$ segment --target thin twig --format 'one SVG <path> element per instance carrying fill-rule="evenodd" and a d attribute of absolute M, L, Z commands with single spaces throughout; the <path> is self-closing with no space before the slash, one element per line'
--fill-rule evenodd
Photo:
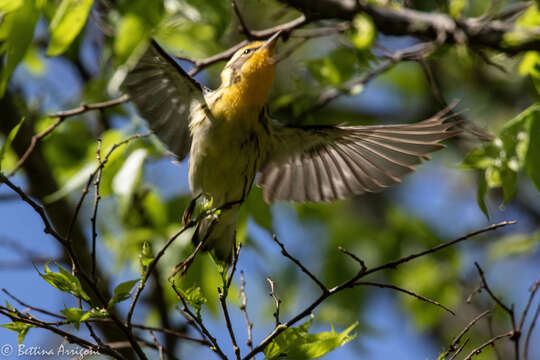
<path fill-rule="evenodd" d="M 96 281 L 96 248 L 97 232 L 96 227 L 97 217 L 99 202 L 101 198 L 100 193 L 100 186 L 102 175 L 103 166 L 99 166 L 97 174 L 95 178 L 94 185 L 94 204 L 91 218 L 92 234 L 92 247 L 91 252 L 92 264 L 91 275 L 93 280 Z M 96 157 L 99 165 L 102 163 L 101 158 L 101 148 L 102 142 L 99 138 L 96 153 Z"/>
<path fill-rule="evenodd" d="M 140 282 L 130 305 L 126 319 L 126 323 L 128 328 L 132 328 L 132 319 L 134 310 L 138 300 L 141 294 L 145 287 L 147 282 L 155 268 L 159 260 L 164 254 L 167 249 L 180 235 L 193 226 L 193 223 L 191 223 L 186 225 L 170 237 L 163 247 L 158 252 L 149 266 L 143 278 Z"/>
<path fill-rule="evenodd" d="M 528 355 L 530 339 L 540 314 L 540 302 L 533 317 L 532 321 L 526 336 L 524 347 L 524 359 L 526 360 L 528 359 Z"/>
<path fill-rule="evenodd" d="M 241 302 L 240 309 L 243 315 L 244 319 L 246 323 L 247 332 L 247 336 L 246 345 L 249 347 L 250 351 L 253 351 L 253 337 L 252 333 L 253 327 L 253 323 L 249 319 L 247 309 L 247 297 L 245 287 L 246 287 L 246 283 L 243 270 L 240 272 L 241 280 L 241 286 L 240 290 L 241 298 Z"/>
<path fill-rule="evenodd" d="M 514 305 L 509 307 L 502 302 L 492 291 L 487 282 L 483 271 L 479 264 L 475 261 L 475 265 L 477 269 L 481 279 L 483 287 L 489 295 L 509 316 L 511 321 L 512 329 L 512 335 L 510 338 L 514 343 L 514 347 L 515 359 L 519 360 L 519 351 L 520 349 L 519 344 L 520 336 L 520 332 L 516 327 L 516 322 L 515 318 Z"/>
<path fill-rule="evenodd" d="M 483 350 L 485 348 L 493 344 L 497 341 L 503 338 L 508 337 L 512 337 L 513 335 L 513 331 L 510 331 L 510 332 L 496 336 L 492 338 L 478 347 L 472 350 L 470 354 L 466 357 L 465 356 L 464 360 L 469 360 L 473 357 L 480 354 Z"/>
<path fill-rule="evenodd" d="M 374 282 L 369 282 L 359 281 L 354 283 L 354 286 L 372 286 L 382 288 L 386 288 L 395 290 L 412 296 L 418 299 L 437 306 L 448 312 L 453 315 L 456 314 L 451 310 L 445 306 L 434 300 L 425 297 L 415 293 L 409 290 L 393 285 Z"/>
<path fill-rule="evenodd" d="M 199 60 L 195 60 L 187 57 L 179 56 L 175 56 L 179 59 L 193 63 L 193 67 L 187 72 L 191 76 L 195 75 L 205 68 L 220 61 L 228 59 L 238 50 L 249 43 L 250 41 L 244 40 L 218 54 Z M 277 32 L 282 31 L 284 35 L 288 33 L 294 29 L 304 25 L 307 23 L 306 17 L 302 15 L 297 18 L 289 22 L 263 30 L 257 30 L 259 31 L 251 30 L 250 33 L 253 39 L 262 39 L 267 38 Z"/>
<path fill-rule="evenodd" d="M 84 339 L 64 331 L 46 323 L 38 320 L 34 318 L 30 318 L 22 316 L 16 316 L 11 312 L 0 308 L 0 314 L 5 316 L 11 319 L 12 321 L 21 322 L 41 328 L 48 330 L 56 334 L 61 336 L 65 339 L 70 343 L 73 343 L 90 350 L 112 356 L 114 358 L 124 359 L 123 357 L 119 357 L 119 353 L 111 351 L 107 348 L 92 343 Z"/>
<path fill-rule="evenodd" d="M 463 351 L 464 347 L 467 345 L 470 340 L 468 337 L 461 345 L 460 347 L 455 350 L 455 353 L 447 360 L 455 360 L 459 354 Z"/>
<path fill-rule="evenodd" d="M 490 311 L 491 310 L 487 310 L 477 316 L 470 321 L 459 334 L 455 337 L 450 346 L 450 349 L 455 349 L 455 348 L 460 342 L 463 336 L 481 319 L 492 312 Z"/>
<path fill-rule="evenodd" d="M 288 253 L 283 243 L 280 242 L 275 234 L 273 234 L 272 239 L 278 244 L 281 249 L 282 254 L 289 259 L 299 267 L 312 281 L 316 283 L 318 287 L 322 290 L 323 294 L 328 292 L 328 288 L 312 273 L 297 259 Z M 271 285 L 272 289 L 273 292 L 273 285 Z"/>
<path fill-rule="evenodd" d="M 206 327 L 200 318 L 195 315 L 189 308 L 184 298 L 181 293 L 176 287 L 173 280 L 171 283 L 172 288 L 182 303 L 182 307 L 181 309 L 183 314 L 186 315 L 187 320 L 194 324 L 198 324 L 196 327 L 200 333 L 209 340 L 209 341 L 213 346 L 209 348 L 216 353 L 222 360 L 227 360 L 227 358 L 221 349 L 215 338 L 211 334 Z"/>
<path fill-rule="evenodd" d="M 460 343 L 463 336 L 481 319 L 491 312 L 490 310 L 487 310 L 477 316 L 470 321 L 456 337 L 455 337 L 450 345 L 440 358 L 445 359 L 449 355 L 453 353 L 452 357 L 449 360 L 455 359 L 459 353 L 463 350 L 464 346 L 468 343 L 469 339 L 468 338 L 458 347 Z"/>
<path fill-rule="evenodd" d="M 275 319 L 275 329 L 279 328 L 280 324 L 279 316 L 280 312 L 280 308 L 281 300 L 276 296 L 275 291 L 275 284 L 273 280 L 269 277 L 265 278 L 269 284 L 270 288 L 270 292 L 269 294 L 272 298 L 274 301 L 275 307 L 275 311 L 273 315 Z"/>
<path fill-rule="evenodd" d="M 225 297 L 227 297 L 232 281 L 234 275 L 236 270 L 239 257 L 241 248 L 242 248 L 242 243 L 239 243 L 235 248 L 233 251 L 233 258 L 231 270 L 227 278 L 227 281 L 225 285 L 224 283 L 224 289 Z"/>
<path fill-rule="evenodd" d="M 24 302 L 10 293 L 7 289 L 3 288 L 2 287 L 2 292 L 3 292 L 8 296 L 21 305 L 31 310 L 33 310 L 49 316 L 61 319 L 65 319 L 65 317 L 59 315 L 48 311 L 44 309 L 38 308 L 30 305 Z"/>
<path fill-rule="evenodd" d="M 293 325 L 300 320 L 311 314 L 314 309 L 318 307 L 321 303 L 329 297 L 343 290 L 351 287 L 361 278 L 373 273 L 381 271 L 385 269 L 392 269 L 402 264 L 410 261 L 422 256 L 436 252 L 463 241 L 479 234 L 497 229 L 508 225 L 515 224 L 517 221 L 503 221 L 471 232 L 454 240 L 443 243 L 424 251 L 418 252 L 367 270 L 359 273 L 350 279 L 322 294 L 303 310 L 284 324 L 278 326 L 259 343 L 251 352 L 244 356 L 243 360 L 251 359 L 254 355 L 260 352 L 277 336 L 285 329 Z"/>
<path fill-rule="evenodd" d="M 163 352 L 163 348 L 159 342 L 153 331 L 150 331 L 151 336 L 158 351 L 159 357 L 160 360 L 162 360 L 164 359 Z"/>
<path fill-rule="evenodd" d="M 232 0 L 232 6 L 236 16 L 239 22 L 239 28 L 240 32 L 244 34 L 248 39 L 252 39 L 253 37 L 250 30 L 246 24 L 244 20 L 243 16 L 240 11 L 237 1 L 238 0 Z"/>
<path fill-rule="evenodd" d="M 222 289 L 218 287 L 218 295 L 219 299 L 223 312 L 226 324 L 228 331 L 233 347 L 234 352 L 237 360 L 240 360 L 241 358 L 240 350 L 238 346 L 232 325 L 226 301 L 226 298 Z"/>
<path fill-rule="evenodd" d="M 361 265 L 361 271 L 364 272 L 367 270 L 367 266 L 366 266 L 364 261 L 354 254 L 341 246 L 338 246 L 338 250 L 349 256 Z"/>
<path fill-rule="evenodd" d="M 530 295 L 519 322 L 517 329 L 520 333 L 523 328 L 524 322 L 529 310 L 534 298 L 536 293 L 540 287 L 540 277 L 539 277 L 532 286 L 530 291 Z"/>

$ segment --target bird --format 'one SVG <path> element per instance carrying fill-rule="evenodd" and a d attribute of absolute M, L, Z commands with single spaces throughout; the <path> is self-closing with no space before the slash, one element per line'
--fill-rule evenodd
<path fill-rule="evenodd" d="M 341 125 L 287 126 L 271 118 L 268 109 L 268 99 L 276 68 L 275 47 L 281 33 L 277 32 L 265 41 L 252 42 L 236 51 L 221 72 L 221 85 L 213 91 L 190 77 L 175 60 L 165 52 L 155 40 L 151 40 L 146 51 L 124 80 L 123 86 L 141 116 L 149 123 L 149 127 L 180 161 L 189 156 L 188 174 L 193 200 L 203 196 L 206 208 L 219 209 L 200 220 L 193 236 L 195 244 L 204 242 L 204 250 L 211 250 L 216 259 L 230 264 L 236 244 L 236 226 L 240 206 L 250 191 L 256 177 L 256 185 L 262 188 L 264 200 L 270 204 L 276 201 L 311 202 L 329 202 L 368 192 L 376 192 L 397 183 L 433 152 L 446 147 L 440 142 L 457 134 L 456 124 L 442 111 L 428 119 L 416 123 L 392 125 L 350 126 Z"/>

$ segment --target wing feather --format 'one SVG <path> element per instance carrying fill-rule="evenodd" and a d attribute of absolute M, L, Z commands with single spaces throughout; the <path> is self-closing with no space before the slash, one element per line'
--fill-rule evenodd
<path fill-rule="evenodd" d="M 124 80 L 123 87 L 137 108 L 141 116 L 148 122 L 150 127 L 156 134 L 180 160 L 186 157 L 191 147 L 191 137 L 189 126 L 192 117 L 197 108 L 206 105 L 204 94 L 205 89 L 185 72 L 155 41 L 151 41 L 150 45 L 137 64 L 128 74 Z"/>
<path fill-rule="evenodd" d="M 440 142 L 457 134 L 456 122 L 449 122 L 439 114 L 438 116 L 418 123 L 401 125 L 314 127 L 296 127 L 274 126 L 273 145 L 261 169 L 257 184 L 263 187 L 265 200 L 270 203 L 278 200 L 304 202 L 322 202 L 331 201 L 366 192 L 375 192 L 397 183 L 425 159 L 429 159 L 428 153 L 445 148 Z"/>

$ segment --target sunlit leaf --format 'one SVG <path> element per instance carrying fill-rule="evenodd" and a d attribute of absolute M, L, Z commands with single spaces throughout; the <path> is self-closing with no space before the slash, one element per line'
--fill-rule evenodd
<path fill-rule="evenodd" d="M 478 195 L 483 197 L 488 189 L 502 187 L 504 202 L 509 202 L 513 197 L 517 188 L 517 177 L 519 172 L 524 169 L 540 190 L 540 141 L 538 134 L 540 134 L 540 105 L 533 105 L 508 122 L 501 130 L 495 139 L 481 148 L 471 151 L 465 158 L 462 165 L 463 168 L 484 170 L 484 175 L 479 185 Z M 479 204 L 483 211 L 486 212 L 485 204 L 479 199 Z"/>
<path fill-rule="evenodd" d="M 449 13 L 453 18 L 457 18 L 460 17 L 463 12 L 466 8 L 468 4 L 468 0 L 450 0 L 449 5 Z"/>
<path fill-rule="evenodd" d="M 113 294 L 107 306 L 109 309 L 116 304 L 125 300 L 131 297 L 131 291 L 135 284 L 141 280 L 139 278 L 134 280 L 127 281 L 121 283 L 114 289 Z"/>
<path fill-rule="evenodd" d="M 515 256 L 531 254 L 538 250 L 540 243 L 540 230 L 533 234 L 511 234 L 500 239 L 489 247 L 488 253 L 491 260 L 495 261 L 504 258 Z"/>
<path fill-rule="evenodd" d="M 11 74 L 24 57 L 32 41 L 35 26 L 39 16 L 39 12 L 34 0 L 24 0 L 24 5 L 4 15 L 0 24 L 0 41 L 4 40 L 0 45 L 0 54 L 3 53 L 5 58 L 0 71 L 0 97 L 3 97 L 5 91 Z"/>
<path fill-rule="evenodd" d="M 114 193 L 120 196 L 124 196 L 128 197 L 132 195 L 136 187 L 140 180 L 144 163 L 147 156 L 147 150 L 142 148 L 133 151 L 125 161 L 123 165 L 113 178 L 112 186 Z"/>
<path fill-rule="evenodd" d="M 30 328 L 34 327 L 34 325 L 26 324 L 28 323 L 13 321 L 15 322 L 0 325 L 0 326 L 12 331 L 14 331 L 18 333 L 18 342 L 19 344 L 23 343 L 25 337 L 27 333 Z M 6 354 L 9 355 L 11 354 Z"/>
<path fill-rule="evenodd" d="M 202 293 L 200 287 L 196 286 L 192 286 L 186 290 L 179 289 L 186 302 L 193 307 L 198 318 L 201 318 L 201 313 L 202 305 L 206 304 L 208 300 Z"/>
<path fill-rule="evenodd" d="M 76 329 L 78 330 L 80 326 L 80 322 L 83 322 L 89 319 L 92 315 L 92 313 L 84 310 L 80 308 L 64 308 L 66 309 L 59 311 L 66 316 L 66 320 L 69 322 L 73 323 Z"/>
<path fill-rule="evenodd" d="M 528 174 L 531 178 L 535 184 L 538 190 L 540 191 L 540 106 L 530 120 L 528 132 L 529 132 L 529 141 L 528 148 L 526 156 L 525 166 Z"/>
<path fill-rule="evenodd" d="M 82 29 L 86 21 L 93 3 L 93 0 L 62 0 L 50 24 L 50 42 L 47 51 L 47 56 L 56 56 L 62 54 L 69 46 Z"/>
<path fill-rule="evenodd" d="M 335 332 L 333 328 L 330 332 L 324 332 L 313 334 L 308 333 L 312 320 L 310 319 L 305 323 L 297 327 L 292 327 L 285 330 L 274 339 L 264 350 L 264 354 L 268 360 L 282 359 L 297 360 L 314 359 L 320 357 L 333 350 L 344 345 L 355 338 L 356 334 L 348 335 L 356 328 L 357 323 L 350 326 L 340 333 Z"/>
<path fill-rule="evenodd" d="M 2 144 L 0 148 L 0 170 L 2 169 L 1 164 L 7 149 L 9 148 L 13 140 L 16 136 L 18 132 L 20 127 L 22 124 L 24 120 L 24 118 L 22 118 L 18 124 L 14 127 L 11 130 L 5 140 Z"/>
<path fill-rule="evenodd" d="M 141 272 L 142 276 L 145 276 L 149 265 L 151 264 L 154 259 L 151 247 L 147 240 L 143 244 L 141 252 L 139 255 L 139 259 L 141 267 Z M 145 280 L 143 277 L 143 281 Z"/>
<path fill-rule="evenodd" d="M 44 267 L 45 271 L 44 275 L 40 273 L 39 274 L 42 278 L 54 287 L 63 292 L 69 293 L 90 303 L 90 298 L 83 289 L 79 280 L 79 279 L 63 268 L 59 265 L 57 265 L 59 272 L 52 272 L 46 263 Z"/>
<path fill-rule="evenodd" d="M 7 13 L 11 11 L 17 10 L 19 8 L 23 5 L 23 0 L 0 0 L 0 13 Z"/>
<path fill-rule="evenodd" d="M 351 34 L 351 41 L 356 48 L 363 50 L 369 48 L 373 43 L 376 36 L 376 30 L 372 20 L 368 15 L 361 13 L 356 15 L 352 22 L 353 30 Z"/>
<path fill-rule="evenodd" d="M 307 65 L 310 72 L 313 77 L 322 84 L 327 85 L 338 85 L 347 80 L 351 77 L 354 71 L 357 60 L 353 51 L 343 48 L 338 48 L 330 53 L 329 55 L 322 58 L 309 61 Z"/>

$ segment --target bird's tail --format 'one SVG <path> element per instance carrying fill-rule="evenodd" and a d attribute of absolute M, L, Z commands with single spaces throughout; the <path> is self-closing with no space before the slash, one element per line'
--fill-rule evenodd
<path fill-rule="evenodd" d="M 232 259 L 232 254 L 235 247 L 236 237 L 236 225 L 238 217 L 239 204 L 222 210 L 217 214 L 208 215 L 200 221 L 193 239 L 194 244 L 198 245 L 201 241 L 205 241 L 202 250 L 211 251 L 218 260 L 231 263 Z"/>

